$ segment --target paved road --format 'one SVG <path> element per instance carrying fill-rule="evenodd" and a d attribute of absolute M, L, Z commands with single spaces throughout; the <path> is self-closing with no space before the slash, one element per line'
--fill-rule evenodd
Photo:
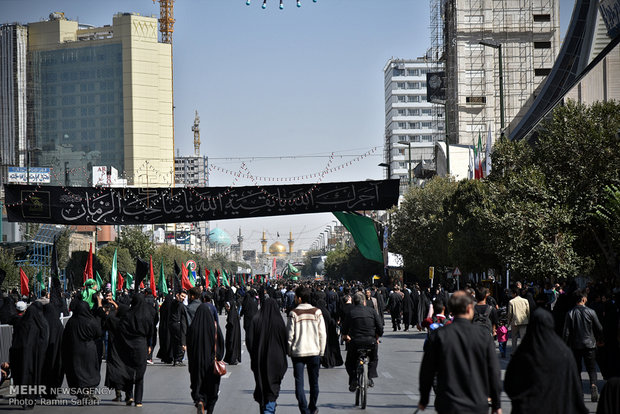
<path fill-rule="evenodd" d="M 417 332 L 391 332 L 389 318 L 386 314 L 387 331 L 380 346 L 379 357 L 379 376 L 369 393 L 366 413 L 378 413 L 411 414 L 418 402 L 418 376 L 422 355 L 422 347 L 425 335 Z M 114 412 L 146 412 L 150 414 L 181 413 L 194 413 L 195 409 L 191 400 L 189 388 L 189 376 L 187 367 L 172 367 L 168 365 L 155 364 L 147 368 L 143 408 L 127 407 L 121 403 L 112 402 L 113 395 L 103 395 L 99 407 L 36 407 L 34 411 L 48 414 L 75 413 L 100 414 Z M 228 366 L 228 372 L 221 382 L 220 397 L 216 407 L 217 413 L 258 413 L 258 406 L 253 399 L 254 380 L 250 369 L 248 352 L 244 350 L 241 365 Z M 348 391 L 347 375 L 344 367 L 329 369 L 321 369 L 319 381 L 320 388 L 319 405 L 321 414 L 337 414 L 359 413 L 361 409 L 354 407 L 354 394 Z M 294 393 L 294 376 L 290 365 L 283 382 L 278 404 L 278 413 L 298 413 L 297 404 Z M 0 412 L 8 412 L 17 411 L 15 407 L 9 406 L 6 398 L 0 401 Z M 502 406 L 505 413 L 510 413 L 510 402 L 505 394 L 502 394 Z M 590 412 L 595 413 L 595 404 L 587 402 Z M 501 361 L 503 376 L 507 361 Z M 105 374 L 105 362 L 102 366 L 102 381 Z M 425 412 L 434 413 L 431 406 Z M 588 385 L 584 372 L 584 386 Z M 69 396 L 64 396 L 60 399 L 69 400 Z"/>

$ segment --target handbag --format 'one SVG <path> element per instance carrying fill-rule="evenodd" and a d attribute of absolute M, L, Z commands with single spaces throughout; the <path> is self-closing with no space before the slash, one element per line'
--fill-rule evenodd
<path fill-rule="evenodd" d="M 214 374 L 219 376 L 223 376 L 227 373 L 226 366 L 224 361 L 218 361 L 217 356 L 217 325 L 215 322 L 215 330 L 214 363 Z"/>

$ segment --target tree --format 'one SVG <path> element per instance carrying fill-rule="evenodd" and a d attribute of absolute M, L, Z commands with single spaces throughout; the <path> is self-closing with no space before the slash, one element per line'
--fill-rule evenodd
<path fill-rule="evenodd" d="M 154 248 L 152 240 L 152 232 L 144 232 L 141 226 L 125 226 L 120 235 L 118 242 L 119 247 L 126 248 L 134 259 L 141 258 L 143 260 L 153 254 Z"/>
<path fill-rule="evenodd" d="M 328 278 L 336 280 L 342 279 L 351 280 L 370 281 L 373 275 L 378 274 L 382 274 L 383 270 L 383 265 L 377 262 L 371 261 L 363 257 L 355 245 L 350 247 L 340 247 L 335 250 L 328 252 L 325 264 L 325 274 Z"/>

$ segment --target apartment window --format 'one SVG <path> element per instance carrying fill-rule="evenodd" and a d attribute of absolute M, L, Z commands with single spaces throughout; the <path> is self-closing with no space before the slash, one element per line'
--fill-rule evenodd
<path fill-rule="evenodd" d="M 427 95 L 420 95 L 419 99 L 421 100 L 419 101 L 425 102 L 423 101 L 427 101 Z"/>
<path fill-rule="evenodd" d="M 420 114 L 420 110 L 418 109 L 409 109 L 407 110 L 408 116 L 419 116 Z"/>
<path fill-rule="evenodd" d="M 420 97 L 416 95 L 410 95 L 407 97 L 407 101 L 410 102 L 420 102 Z"/>
<path fill-rule="evenodd" d="M 538 68 L 540 69 L 535 69 L 535 76 L 546 76 L 550 74 L 551 70 L 550 68 Z"/>
<path fill-rule="evenodd" d="M 404 76 L 405 74 L 405 70 L 403 69 L 394 68 L 393 71 L 393 76 Z"/>
<path fill-rule="evenodd" d="M 406 96 L 398 96 L 397 98 L 398 102 L 406 102 Z"/>
<path fill-rule="evenodd" d="M 432 135 L 423 135 L 422 138 L 422 142 L 432 142 Z"/>
<path fill-rule="evenodd" d="M 432 122 L 422 122 L 421 125 L 423 129 L 431 129 L 432 127 Z"/>
<path fill-rule="evenodd" d="M 419 74 L 419 70 L 417 69 L 408 69 L 407 71 L 407 75 L 410 76 L 418 76 Z"/>
<path fill-rule="evenodd" d="M 399 162 L 398 164 L 400 168 L 406 168 L 406 163 L 404 162 Z"/>
<path fill-rule="evenodd" d="M 428 69 L 420 69 L 419 71 L 421 75 L 423 75 L 427 74 L 430 70 Z"/>
<path fill-rule="evenodd" d="M 550 22 L 551 20 L 550 14 L 534 14 L 533 17 L 534 22 Z"/>
<path fill-rule="evenodd" d="M 432 109 L 428 108 L 426 109 L 422 109 L 421 111 L 422 115 L 432 115 Z"/>
<path fill-rule="evenodd" d="M 405 82 L 398 82 L 397 85 L 397 89 L 405 89 Z"/>
<path fill-rule="evenodd" d="M 427 85 L 426 82 L 420 82 L 420 87 L 422 88 L 426 88 Z"/>
<path fill-rule="evenodd" d="M 406 114 L 406 110 L 404 109 L 398 109 L 397 114 L 400 116 L 405 116 Z"/>
<path fill-rule="evenodd" d="M 550 49 L 551 47 L 551 42 L 549 41 L 541 41 L 539 42 L 534 42 L 534 49 Z"/>
<path fill-rule="evenodd" d="M 418 135 L 413 135 L 409 137 L 411 138 L 410 141 L 413 142 L 420 142 L 420 136 Z"/>
<path fill-rule="evenodd" d="M 418 129 L 419 127 L 419 123 L 415 122 L 410 122 L 408 123 L 409 129 Z"/>
<path fill-rule="evenodd" d="M 401 129 L 405 129 L 407 125 L 407 123 L 405 122 L 398 122 L 398 127 Z"/>
<path fill-rule="evenodd" d="M 407 82 L 407 88 L 410 89 L 419 89 L 419 83 L 417 82 Z"/>
<path fill-rule="evenodd" d="M 398 150 L 398 154 L 403 155 L 405 154 L 405 149 L 403 148 L 399 149 Z"/>
<path fill-rule="evenodd" d="M 486 97 L 482 96 L 468 96 L 470 97 L 466 97 L 466 103 L 469 103 L 482 104 L 486 103 Z"/>

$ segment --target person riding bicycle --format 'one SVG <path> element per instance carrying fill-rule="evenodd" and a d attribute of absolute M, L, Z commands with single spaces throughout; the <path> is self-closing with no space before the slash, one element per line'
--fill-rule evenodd
<path fill-rule="evenodd" d="M 374 384 L 372 378 L 378 377 L 377 371 L 378 361 L 378 338 L 383 335 L 383 326 L 380 317 L 374 308 L 365 306 L 365 295 L 361 292 L 357 292 L 353 297 L 353 303 L 354 305 L 343 322 L 342 331 L 343 338 L 347 341 L 347 354 L 345 364 L 346 369 L 349 376 L 349 391 L 354 392 L 357 387 L 357 377 L 356 373 L 358 354 L 358 349 L 369 349 L 370 351 L 368 355 L 369 359 L 368 372 L 369 381 L 368 385 L 372 387 Z"/>

